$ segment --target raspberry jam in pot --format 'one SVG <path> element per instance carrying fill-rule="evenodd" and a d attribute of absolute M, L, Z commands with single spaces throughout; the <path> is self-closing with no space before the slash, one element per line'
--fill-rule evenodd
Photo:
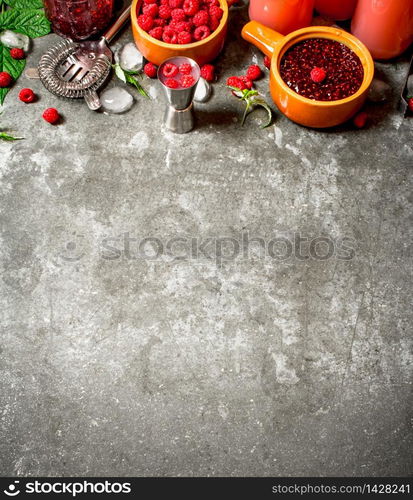
<path fill-rule="evenodd" d="M 77 41 L 84 40 L 101 31 L 106 28 L 112 16 L 114 0 L 43 0 L 45 6 L 46 14 L 52 25 L 54 32 L 63 37 Z"/>
<path fill-rule="evenodd" d="M 281 61 L 280 68 L 280 74 L 285 83 L 298 94 L 309 99 L 321 101 L 334 101 L 344 99 L 356 93 L 361 86 L 364 78 L 364 69 L 359 57 L 346 45 L 336 41 L 324 38 L 312 38 L 296 44 L 286 52 Z"/>

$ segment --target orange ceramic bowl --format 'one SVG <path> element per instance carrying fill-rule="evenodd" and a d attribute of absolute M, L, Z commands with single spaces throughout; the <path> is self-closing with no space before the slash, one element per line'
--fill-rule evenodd
<path fill-rule="evenodd" d="M 138 26 L 137 19 L 143 0 L 133 0 L 131 10 L 131 15 L 132 29 L 135 42 L 138 48 L 145 58 L 158 66 L 165 60 L 172 57 L 181 56 L 192 58 L 200 65 L 204 64 L 211 61 L 217 57 L 223 48 L 227 31 L 228 15 L 228 7 L 227 0 L 220 0 L 220 5 L 224 12 L 218 27 L 210 36 L 200 41 L 185 45 L 175 44 L 170 44 L 157 40 L 152 37 Z"/>
<path fill-rule="evenodd" d="M 374 63 L 369 51 L 362 42 L 352 35 L 338 28 L 313 26 L 295 31 L 284 37 L 284 36 L 257 22 L 252 21 L 243 27 L 242 35 L 244 39 L 254 44 L 267 55 L 271 58 L 270 89 L 273 99 L 280 111 L 293 121 L 304 126 L 315 128 L 327 128 L 341 124 L 349 120 L 360 110 L 364 103 L 374 75 Z M 279 70 L 281 61 L 286 51 L 296 44 L 310 38 L 327 38 L 345 44 L 359 56 L 364 69 L 364 78 L 361 86 L 356 93 L 347 98 L 335 101 L 317 101 L 306 98 L 298 94 L 288 87 L 281 77 Z"/>

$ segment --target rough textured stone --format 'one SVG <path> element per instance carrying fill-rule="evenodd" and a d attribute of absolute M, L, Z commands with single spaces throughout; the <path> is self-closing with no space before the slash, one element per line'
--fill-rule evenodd
<path fill-rule="evenodd" d="M 144 81 L 157 100 L 147 101 L 131 89 L 138 101 L 127 115 L 111 116 L 90 112 L 83 102 L 59 100 L 45 91 L 39 82 L 21 78 L 6 99 L 0 125 L 14 128 L 27 139 L 14 144 L 0 142 L 2 288 L 0 360 L 1 435 L 0 471 L 5 475 L 401 475 L 412 473 L 411 396 L 411 310 L 412 121 L 403 120 L 394 108 L 408 62 L 377 65 L 395 91 L 389 103 L 366 106 L 372 120 L 365 131 L 346 126 L 330 131 L 315 131 L 296 126 L 276 111 L 272 128 L 258 129 L 265 113 L 257 110 L 240 129 L 241 106 L 225 87 L 225 78 L 246 68 L 256 51 L 238 37 L 246 12 L 236 10 L 227 47 L 217 63 L 218 80 L 211 101 L 198 107 L 198 127 L 189 135 L 175 136 L 162 128 L 164 105 L 156 81 Z M 257 244 L 248 258 L 224 259 L 220 266 L 213 258 L 175 260 L 166 254 L 154 260 L 136 257 L 136 243 L 118 259 L 109 260 L 102 250 L 102 241 L 129 232 L 130 237 L 240 238 L 247 230 L 250 237 L 270 238 L 301 233 L 303 237 L 353 238 L 355 254 L 351 261 L 263 257 Z M 65 121 L 55 128 L 41 120 L 42 109 L 57 106 Z M 34 66 L 55 37 L 36 40 L 27 66 Z M 37 104 L 25 105 L 16 99 L 20 88 L 30 86 L 41 96 Z M 257 84 L 268 98 L 267 78 Z M 132 40 L 128 29 L 116 46 Z M 110 244 L 121 248 L 120 240 Z"/>

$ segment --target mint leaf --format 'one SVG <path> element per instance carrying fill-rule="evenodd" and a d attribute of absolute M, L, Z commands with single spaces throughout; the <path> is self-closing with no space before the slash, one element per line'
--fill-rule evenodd
<path fill-rule="evenodd" d="M 3 2 L 10 6 L 11 7 L 19 9 L 41 9 L 43 8 L 43 4 L 42 0 L 3 0 Z M 2 1 L 2 0 L 0 0 L 0 5 Z"/>
<path fill-rule="evenodd" d="M 24 139 L 21 137 L 15 137 L 8 134 L 4 132 L 0 132 L 0 139 L 7 141 L 14 141 Z"/>
<path fill-rule="evenodd" d="M 10 9 L 0 13 L 0 30 L 8 29 L 29 36 L 30 38 L 34 38 L 46 35 L 50 32 L 50 23 L 42 11 L 34 9 L 25 9 L 21 10 L 17 9 Z"/>
<path fill-rule="evenodd" d="M 16 81 L 23 71 L 25 66 L 26 60 L 17 60 L 13 59 L 10 55 L 10 49 L 0 44 L 0 72 L 8 72 L 11 76 Z M 10 89 L 8 88 L 0 88 L 0 105 L 2 105 L 4 101 L 6 95 Z"/>
<path fill-rule="evenodd" d="M 134 86 L 142 96 L 149 98 L 149 95 L 134 76 L 141 77 L 141 72 L 131 71 L 127 71 L 121 68 L 120 64 L 114 64 L 113 67 L 115 69 L 115 73 L 118 78 L 125 83 L 129 83 L 129 84 Z"/>

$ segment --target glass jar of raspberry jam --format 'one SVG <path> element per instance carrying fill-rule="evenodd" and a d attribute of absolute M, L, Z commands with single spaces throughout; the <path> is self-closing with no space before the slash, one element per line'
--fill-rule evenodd
<path fill-rule="evenodd" d="M 114 0 L 43 0 L 45 6 L 46 14 L 52 25 L 54 32 L 63 37 L 78 41 L 87 39 L 106 28 L 112 17 Z"/>

